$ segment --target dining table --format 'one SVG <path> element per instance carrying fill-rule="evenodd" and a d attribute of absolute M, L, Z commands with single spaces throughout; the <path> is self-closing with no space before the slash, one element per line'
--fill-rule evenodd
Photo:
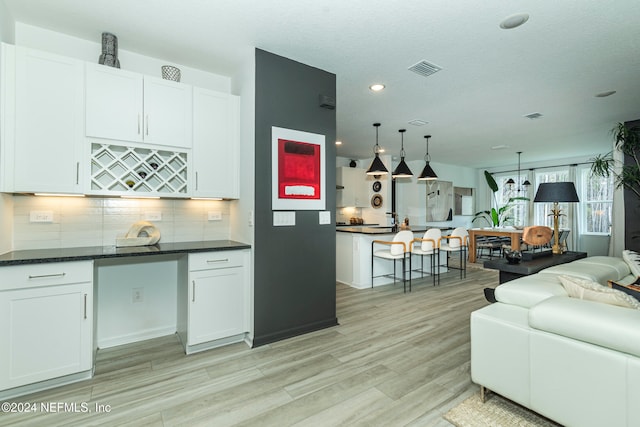
<path fill-rule="evenodd" d="M 469 256 L 468 260 L 470 264 L 476 262 L 476 237 L 479 236 L 504 237 L 510 237 L 512 250 L 520 250 L 520 241 L 522 237 L 523 230 L 510 227 L 492 228 L 486 227 L 488 228 L 472 228 L 468 230 L 469 238 Z"/>

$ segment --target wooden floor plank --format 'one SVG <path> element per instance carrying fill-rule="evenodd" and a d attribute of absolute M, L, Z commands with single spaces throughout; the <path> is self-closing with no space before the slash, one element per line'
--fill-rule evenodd
<path fill-rule="evenodd" d="M 111 412 L 0 414 L 0 425 L 39 426 L 129 425 L 154 426 L 198 425 L 209 426 L 363 425 L 408 426 L 447 426 L 441 415 L 478 390 L 470 380 L 469 314 L 487 304 L 482 291 L 484 287 L 495 287 L 498 282 L 498 272 L 469 268 L 466 279 L 460 279 L 458 271 L 442 274 L 440 286 L 433 286 L 430 278 L 414 280 L 412 292 L 404 293 L 401 284 L 359 290 L 336 284 L 338 326 L 333 327 L 252 349 L 241 343 L 186 356 L 175 335 L 98 351 L 94 379 L 14 399 L 20 402 L 86 402 L 92 409 L 95 404 L 111 405 Z"/>

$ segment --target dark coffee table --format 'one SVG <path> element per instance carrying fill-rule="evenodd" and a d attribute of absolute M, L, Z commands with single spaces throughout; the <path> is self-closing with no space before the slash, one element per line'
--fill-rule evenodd
<path fill-rule="evenodd" d="M 587 252 L 571 252 L 569 251 L 562 254 L 543 257 L 538 258 L 527 261 L 522 261 L 517 264 L 509 264 L 505 258 L 493 260 L 485 261 L 483 265 L 486 268 L 500 270 L 499 280 L 500 284 L 513 280 L 517 278 L 534 274 L 546 268 L 553 266 L 570 262 L 587 257 Z"/>

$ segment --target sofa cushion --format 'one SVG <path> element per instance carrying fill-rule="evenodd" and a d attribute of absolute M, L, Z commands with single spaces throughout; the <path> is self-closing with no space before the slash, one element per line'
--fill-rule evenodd
<path fill-rule="evenodd" d="M 629 267 L 632 274 L 636 277 L 640 277 L 640 254 L 634 251 L 628 250 L 624 250 L 622 253 L 622 257 L 625 262 Z"/>
<path fill-rule="evenodd" d="M 529 310 L 529 325 L 533 328 L 630 354 L 640 357 L 640 311 L 611 305 L 565 297 L 551 297 L 541 302 Z"/>
<path fill-rule="evenodd" d="M 591 280 L 606 286 L 609 280 L 617 281 L 629 275 L 630 271 L 627 265 L 622 259 L 614 257 L 591 257 L 564 264 L 558 265 L 547 268 L 538 273 L 542 275 L 569 275 Z"/>
<path fill-rule="evenodd" d="M 630 295 L 615 289 L 603 286 L 596 282 L 572 276 L 560 275 L 559 279 L 570 297 L 605 303 L 633 309 L 640 309 L 640 302 Z"/>
<path fill-rule="evenodd" d="M 500 285 L 496 288 L 495 295 L 497 301 L 526 308 L 529 308 L 550 297 L 555 296 L 567 296 L 567 293 L 556 275 L 540 276 L 538 273 L 513 280 Z"/>

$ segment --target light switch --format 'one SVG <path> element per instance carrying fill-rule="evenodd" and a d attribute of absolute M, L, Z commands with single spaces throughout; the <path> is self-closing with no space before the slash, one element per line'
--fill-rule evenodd
<path fill-rule="evenodd" d="M 273 226 L 295 226 L 295 211 L 273 211 Z"/>
<path fill-rule="evenodd" d="M 30 211 L 30 222 L 51 223 L 53 222 L 53 211 Z"/>
<path fill-rule="evenodd" d="M 330 211 L 320 211 L 319 214 L 319 224 L 322 225 L 331 224 L 331 218 Z"/>

